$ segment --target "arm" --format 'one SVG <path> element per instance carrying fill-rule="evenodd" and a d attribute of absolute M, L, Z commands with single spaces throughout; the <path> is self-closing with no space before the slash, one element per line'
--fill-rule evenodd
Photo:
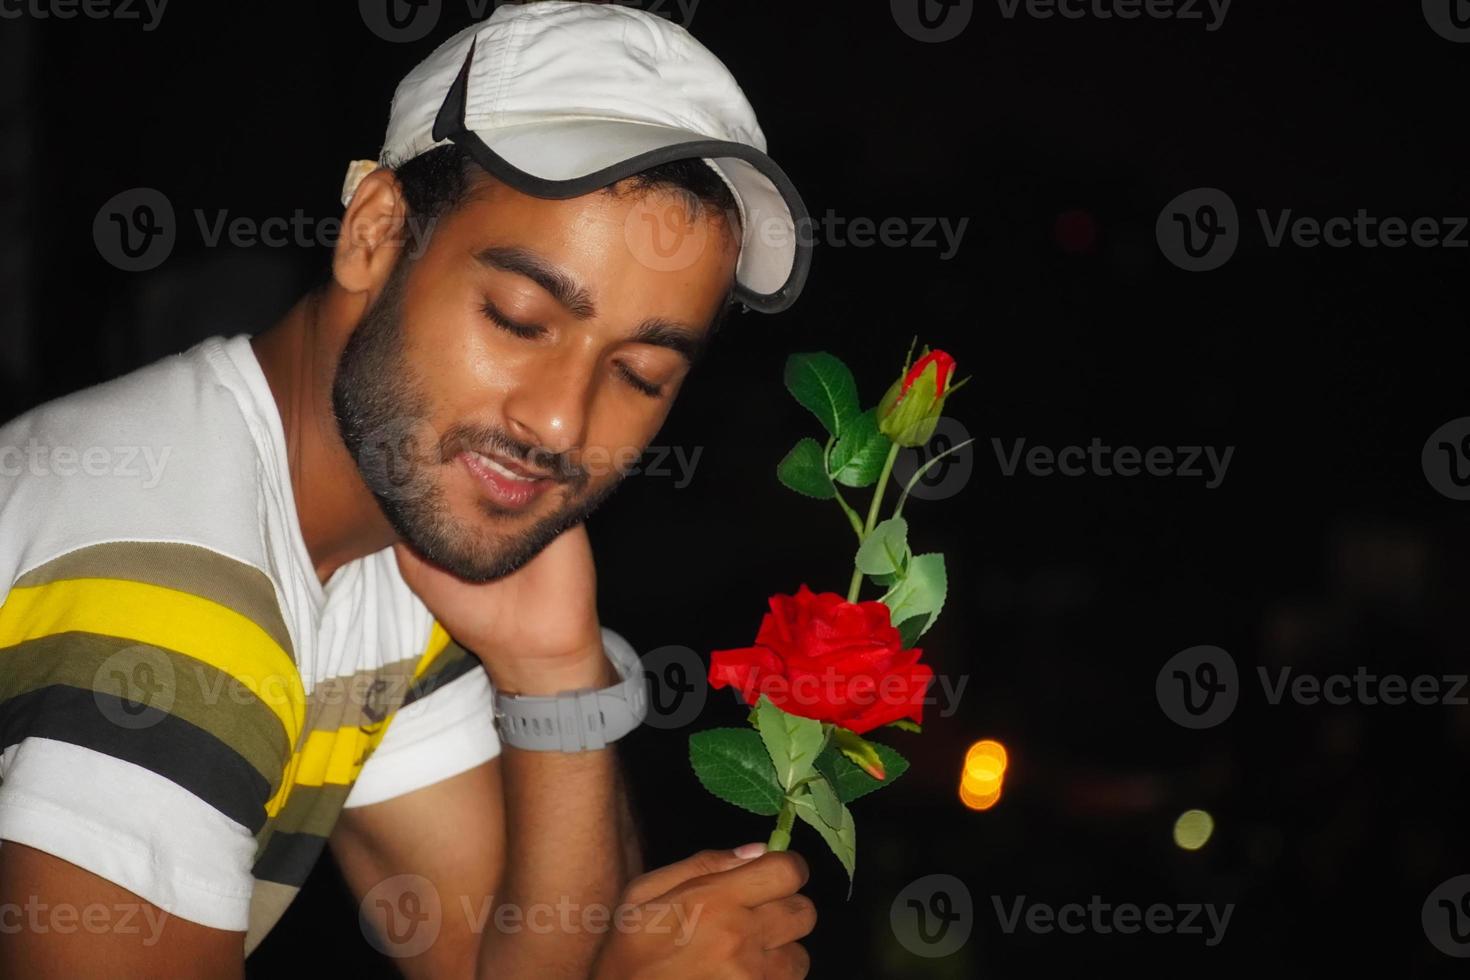
<path fill-rule="evenodd" d="M 500 758 L 431 786 L 378 804 L 346 809 L 331 838 L 331 848 L 354 894 L 361 900 L 379 883 L 400 874 L 418 874 L 433 884 L 441 911 L 438 937 L 426 951 L 396 961 L 409 978 L 469 976 L 476 961 L 483 975 L 584 976 L 607 929 L 608 917 L 583 924 L 582 910 L 592 906 L 614 908 L 638 853 L 613 749 L 574 754 L 527 752 L 505 747 Z M 369 919 L 390 913 L 367 907 Z M 415 941 L 411 934 L 404 938 L 405 950 Z"/>
<path fill-rule="evenodd" d="M 170 915 L 120 886 L 45 852 L 8 840 L 0 848 L 0 976 L 63 980 L 81 976 L 209 978 L 224 980 L 243 977 L 244 933 L 213 929 Z"/>

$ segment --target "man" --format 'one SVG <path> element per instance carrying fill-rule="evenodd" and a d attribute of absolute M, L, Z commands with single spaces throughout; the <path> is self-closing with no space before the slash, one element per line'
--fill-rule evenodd
<path fill-rule="evenodd" d="M 384 948 L 410 977 L 789 977 L 807 972 L 800 939 L 815 925 L 801 858 L 755 846 L 710 852 L 641 875 L 612 743 L 640 721 L 647 700 L 636 655 L 597 619 L 592 558 L 582 523 L 660 428 L 686 375 L 730 304 L 777 312 L 799 294 L 809 261 L 793 230 L 806 215 L 733 78 L 682 29 L 634 9 L 559 1 L 505 6 L 442 46 L 399 85 L 379 167 L 352 167 L 330 279 L 260 337 L 217 338 L 131 375 L 44 406 L 0 429 L 0 451 L 26 461 L 0 477 L 0 976 L 238 976 L 328 843 Z M 153 461 L 140 479 L 101 465 L 97 451 Z M 77 909 L 85 928 L 46 918 L 59 908 Z"/>

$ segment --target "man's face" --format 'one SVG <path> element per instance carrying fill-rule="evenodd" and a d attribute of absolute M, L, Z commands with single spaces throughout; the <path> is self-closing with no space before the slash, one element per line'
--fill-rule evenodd
<path fill-rule="evenodd" d="M 662 425 L 690 365 L 686 354 L 697 349 L 732 283 L 739 245 L 720 217 L 691 214 L 683 194 L 667 189 L 593 194 L 561 202 L 533 198 L 485 179 L 465 203 L 439 220 L 419 258 L 402 257 L 342 352 L 332 394 L 343 440 L 396 532 L 429 560 L 468 580 L 485 581 L 513 573 L 564 530 L 583 520 L 614 487 Z"/>

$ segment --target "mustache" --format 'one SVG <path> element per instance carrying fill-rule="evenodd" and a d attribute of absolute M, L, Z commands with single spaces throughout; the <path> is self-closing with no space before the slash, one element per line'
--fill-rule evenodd
<path fill-rule="evenodd" d="M 495 427 L 458 425 L 448 430 L 440 439 L 439 448 L 440 462 L 449 462 L 462 452 L 467 451 L 506 457 L 539 473 L 545 473 L 556 482 L 581 485 L 587 481 L 588 475 L 584 468 L 577 464 L 568 453 L 553 453 L 515 438 Z"/>

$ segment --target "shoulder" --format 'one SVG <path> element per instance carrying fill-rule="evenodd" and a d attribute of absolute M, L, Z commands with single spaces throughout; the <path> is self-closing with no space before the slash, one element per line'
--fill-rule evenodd
<path fill-rule="evenodd" d="M 254 567 L 266 567 L 260 517 L 263 447 L 250 399 L 231 380 L 226 342 L 216 338 L 127 375 L 40 406 L 0 428 L 0 586 L 69 554 L 100 545 L 152 542 L 151 555 L 170 545 L 194 545 Z M 114 547 L 112 556 L 128 550 Z"/>

